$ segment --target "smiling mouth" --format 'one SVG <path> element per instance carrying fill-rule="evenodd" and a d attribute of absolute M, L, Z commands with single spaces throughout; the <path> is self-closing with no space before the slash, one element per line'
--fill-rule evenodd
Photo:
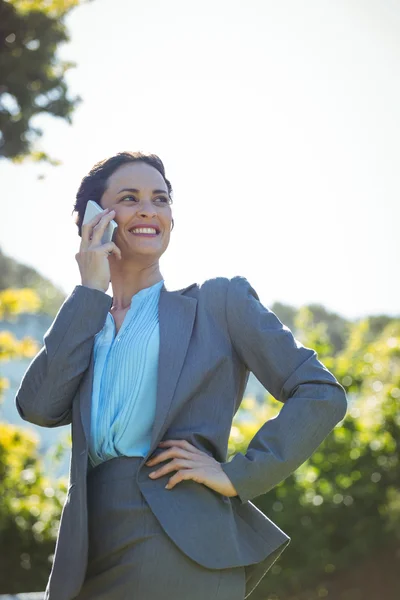
<path fill-rule="evenodd" d="M 135 227 L 137 228 L 129 229 L 129 233 L 133 235 L 137 235 L 147 237 L 156 237 L 159 233 L 159 231 L 153 227 Z"/>
<path fill-rule="evenodd" d="M 148 237 L 156 237 L 160 234 L 157 232 L 153 233 L 143 232 L 135 232 L 132 231 L 128 232 L 135 236 Z"/>

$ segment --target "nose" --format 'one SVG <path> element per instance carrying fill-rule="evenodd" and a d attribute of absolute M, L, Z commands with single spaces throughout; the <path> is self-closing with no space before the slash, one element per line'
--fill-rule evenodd
<path fill-rule="evenodd" d="M 149 198 L 148 200 L 144 200 L 140 203 L 140 207 L 138 210 L 139 214 L 143 217 L 144 216 L 153 216 L 157 214 L 154 206 L 151 200 Z"/>

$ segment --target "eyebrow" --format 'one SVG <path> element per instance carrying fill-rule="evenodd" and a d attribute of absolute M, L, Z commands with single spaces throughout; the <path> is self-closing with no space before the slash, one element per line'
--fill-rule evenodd
<path fill-rule="evenodd" d="M 138 189 L 134 188 L 126 188 L 119 190 L 118 194 L 122 192 L 126 192 L 126 191 L 139 194 L 140 192 Z M 154 189 L 153 192 L 153 194 L 160 193 L 166 194 L 168 197 L 168 193 L 166 190 L 158 189 Z"/>

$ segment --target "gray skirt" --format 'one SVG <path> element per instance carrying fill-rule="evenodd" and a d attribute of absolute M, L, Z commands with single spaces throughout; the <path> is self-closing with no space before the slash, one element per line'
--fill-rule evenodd
<path fill-rule="evenodd" d="M 164 600 L 169 597 L 173 600 L 245 600 L 245 570 L 243 566 L 224 569 L 208 569 L 189 558 L 167 535 L 149 507 L 135 480 L 136 471 L 143 458 L 122 456 L 105 461 L 93 469 L 87 475 L 89 546 L 87 570 L 82 588 L 74 600 Z"/>

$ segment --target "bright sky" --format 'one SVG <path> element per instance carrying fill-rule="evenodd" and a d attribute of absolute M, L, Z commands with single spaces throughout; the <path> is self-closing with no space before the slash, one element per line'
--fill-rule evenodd
<path fill-rule="evenodd" d="M 379 313 L 400 314 L 399 251 L 400 193 L 400 4 L 394 0 L 284 0 L 203 0 L 197 3 L 180 0 L 95 0 L 73 11 L 66 21 L 72 40 L 59 51 L 63 58 L 78 63 L 66 76 L 72 94 L 79 94 L 83 101 L 74 114 L 72 126 L 53 118 L 38 118 L 35 123 L 45 130 L 40 146 L 64 163 L 60 167 L 0 162 L 0 191 L 1 197 L 0 242 L 3 252 L 36 269 L 68 293 L 81 281 L 75 257 L 80 241 L 71 213 L 79 181 L 97 161 L 124 149 L 154 152 L 161 157 L 174 190 L 173 214 L 175 223 L 169 247 L 159 263 L 168 288 L 175 289 L 216 276 L 245 275 L 268 307 L 276 300 L 298 307 L 307 303 L 320 303 L 350 319 Z"/>

